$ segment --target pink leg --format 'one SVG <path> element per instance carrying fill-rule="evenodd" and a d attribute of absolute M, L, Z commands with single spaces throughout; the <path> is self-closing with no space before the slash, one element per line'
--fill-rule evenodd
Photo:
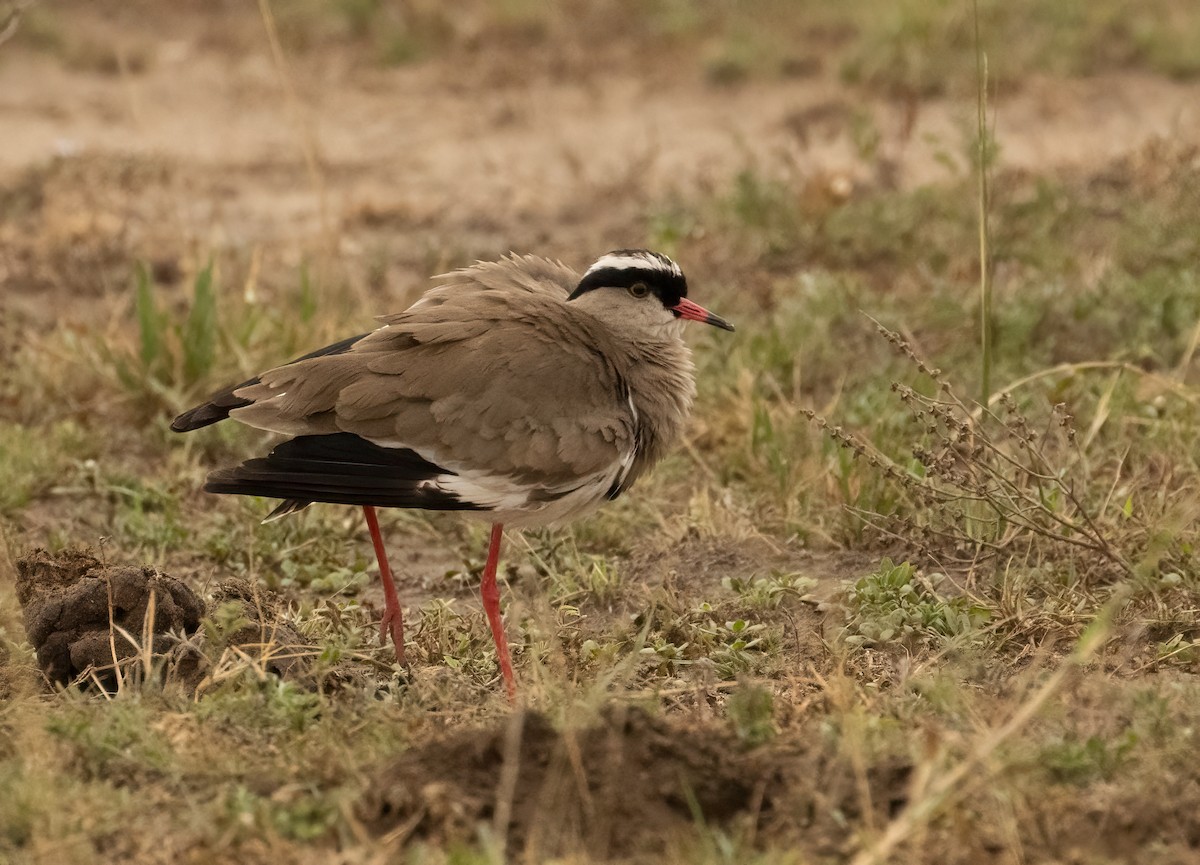
<path fill-rule="evenodd" d="M 363 510 L 373 543 L 379 566 L 385 597 L 385 610 L 381 621 L 380 644 L 384 646 L 389 631 L 392 638 L 397 660 L 401 665 L 405 665 L 403 615 L 388 561 L 374 506 L 364 506 Z"/>
<path fill-rule="evenodd" d="M 492 526 L 488 555 L 481 585 L 481 595 L 485 611 L 490 625 L 496 648 L 498 660 L 510 702 L 516 699 L 516 684 L 511 662 L 511 657 L 501 618 L 498 587 L 496 577 L 503 528 L 502 524 L 497 523 Z"/>

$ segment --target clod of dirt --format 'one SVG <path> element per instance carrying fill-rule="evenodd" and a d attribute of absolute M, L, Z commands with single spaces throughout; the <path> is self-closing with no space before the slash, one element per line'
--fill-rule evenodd
<path fill-rule="evenodd" d="M 507 809 L 507 824 L 495 828 L 506 835 L 511 851 L 522 850 L 536 860 L 586 848 L 595 859 L 663 850 L 674 834 L 692 831 L 701 817 L 710 826 L 725 826 L 739 819 L 756 821 L 770 811 L 783 779 L 765 756 L 742 750 L 725 729 L 654 718 L 637 709 L 615 707 L 596 726 L 558 733 L 544 716 L 534 713 L 518 715 L 492 729 L 461 731 L 406 752 L 376 777 L 371 789 L 359 804 L 359 816 L 376 832 L 422 837 L 443 842 L 472 839 L 480 822 L 495 822 L 498 810 Z"/>
<path fill-rule="evenodd" d="M 283 620 L 283 604 L 279 597 L 244 580 L 230 580 L 218 586 L 212 596 L 213 610 L 223 605 L 232 605 L 236 607 L 239 620 L 242 624 L 224 637 L 223 644 L 237 646 L 252 656 L 262 659 L 265 670 L 283 678 L 298 678 L 309 672 L 312 666 L 312 654 L 302 636 Z"/>
<path fill-rule="evenodd" d="M 111 625 L 122 629 L 137 641 L 142 639 L 151 597 L 155 598 L 151 628 L 153 653 L 164 653 L 172 643 L 167 632 L 194 632 L 199 626 L 205 606 L 191 589 L 176 579 L 148 567 L 105 566 L 86 551 L 68 550 L 56 555 L 39 548 L 17 561 L 17 598 L 23 610 L 25 630 L 37 653 L 38 665 L 51 681 L 67 684 L 90 668 L 111 678 L 115 660 L 117 664 L 139 653 L 137 647 Z"/>

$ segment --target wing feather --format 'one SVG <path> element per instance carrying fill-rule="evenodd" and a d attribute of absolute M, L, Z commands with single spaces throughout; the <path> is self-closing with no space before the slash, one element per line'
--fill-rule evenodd
<path fill-rule="evenodd" d="M 540 259 L 513 259 L 462 270 L 405 312 L 384 318 L 385 325 L 336 354 L 316 355 L 270 371 L 228 393 L 244 403 L 229 410 L 229 415 L 250 425 L 291 435 L 346 432 L 389 447 L 404 447 L 456 473 L 481 473 L 553 490 L 575 478 L 602 474 L 628 457 L 633 446 L 635 419 L 631 416 L 617 370 L 595 347 L 601 338 L 563 304 L 576 275 L 563 266 Z"/>

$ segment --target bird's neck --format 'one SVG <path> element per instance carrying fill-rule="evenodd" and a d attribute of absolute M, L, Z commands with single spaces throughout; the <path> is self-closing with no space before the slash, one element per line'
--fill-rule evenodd
<path fill-rule="evenodd" d="M 639 443 L 636 474 L 640 473 L 658 461 L 678 440 L 684 431 L 695 395 L 694 370 L 690 351 L 680 338 L 638 343 L 630 349 L 630 361 L 621 372 L 637 414 L 637 435 Z"/>

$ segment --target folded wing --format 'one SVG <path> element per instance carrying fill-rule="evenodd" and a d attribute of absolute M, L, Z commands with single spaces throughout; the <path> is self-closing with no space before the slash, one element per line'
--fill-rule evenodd
<path fill-rule="evenodd" d="M 519 510 L 536 507 L 593 487 L 604 493 L 629 463 L 635 440 L 635 422 L 624 383 L 607 353 L 596 349 L 600 334 L 566 313 L 564 300 L 575 276 L 563 266 L 542 261 L 531 277 L 528 258 L 505 272 L 512 259 L 455 273 L 450 284 L 432 290 L 406 312 L 383 319 L 384 326 L 369 334 L 346 340 L 226 390 L 176 420 L 175 429 L 190 429 L 227 417 L 293 437 L 265 457 L 213 475 L 208 488 L 215 492 L 242 492 L 293 500 L 461 510 Z"/>

